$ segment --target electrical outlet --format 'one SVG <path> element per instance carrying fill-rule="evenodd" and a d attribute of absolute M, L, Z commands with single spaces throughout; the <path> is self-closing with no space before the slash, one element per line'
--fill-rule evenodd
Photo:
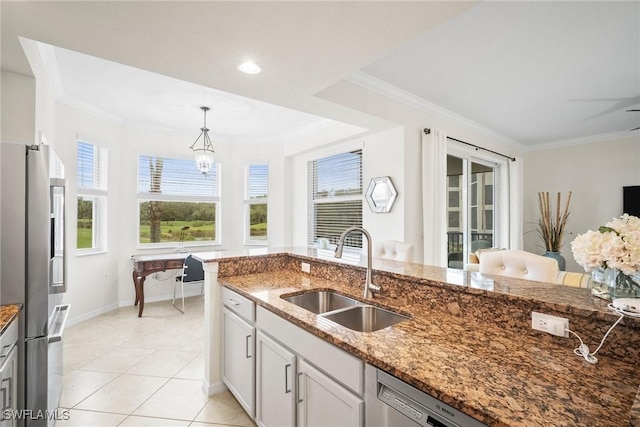
<path fill-rule="evenodd" d="M 558 317 L 535 312 L 532 312 L 532 329 L 563 337 L 569 337 L 567 330 L 569 327 L 569 322 L 567 318 Z"/>
<path fill-rule="evenodd" d="M 304 273 L 310 273 L 310 264 L 305 262 L 302 262 L 301 264 L 301 268 Z"/>

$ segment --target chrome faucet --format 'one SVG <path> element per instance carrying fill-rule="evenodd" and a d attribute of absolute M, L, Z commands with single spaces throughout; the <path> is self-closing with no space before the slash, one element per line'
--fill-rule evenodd
<path fill-rule="evenodd" d="M 358 231 L 362 233 L 366 237 L 367 243 L 367 266 L 366 277 L 364 287 L 364 298 L 373 298 L 373 292 L 379 292 L 382 288 L 373 284 L 372 279 L 372 240 L 370 235 L 364 228 L 355 226 L 345 230 L 340 237 L 334 255 L 337 258 L 341 258 L 342 256 L 345 239 L 351 232 Z"/>

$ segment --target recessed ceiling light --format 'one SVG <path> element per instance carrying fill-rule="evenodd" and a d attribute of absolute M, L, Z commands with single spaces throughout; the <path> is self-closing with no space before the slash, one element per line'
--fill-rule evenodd
<path fill-rule="evenodd" d="M 242 62 L 244 63 L 239 64 L 237 68 L 241 71 L 248 74 L 257 74 L 261 72 L 261 68 L 256 64 L 254 62 L 248 61 Z"/>

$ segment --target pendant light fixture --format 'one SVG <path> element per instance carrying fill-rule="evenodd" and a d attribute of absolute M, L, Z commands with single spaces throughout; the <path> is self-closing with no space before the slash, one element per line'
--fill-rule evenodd
<path fill-rule="evenodd" d="M 204 123 L 202 128 L 200 128 L 201 132 L 197 139 L 195 141 L 190 147 L 194 152 L 196 165 L 199 171 L 206 175 L 210 171 L 214 161 L 215 150 L 209 137 L 208 133 L 210 129 L 206 127 L 206 114 L 210 107 L 203 106 L 199 108 L 204 112 Z M 202 137 L 200 145 L 199 142 Z"/>

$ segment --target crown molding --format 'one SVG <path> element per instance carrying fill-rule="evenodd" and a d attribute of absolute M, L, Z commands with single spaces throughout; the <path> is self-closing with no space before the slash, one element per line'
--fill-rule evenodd
<path fill-rule="evenodd" d="M 522 150 L 527 150 L 527 146 L 465 117 L 444 108 L 425 99 L 363 72 L 359 71 L 347 76 L 346 80 L 357 85 L 395 100 L 411 107 L 425 112 L 439 119 L 444 119 L 483 135 L 487 137 L 518 148 Z"/>
<path fill-rule="evenodd" d="M 540 151 L 550 149 L 560 148 L 580 145 L 592 143 L 597 143 L 619 139 L 637 137 L 640 141 L 640 135 L 636 132 L 632 133 L 628 131 L 616 131 L 618 132 L 613 132 L 580 137 L 553 141 L 537 144 L 529 149 L 528 151 Z"/>

